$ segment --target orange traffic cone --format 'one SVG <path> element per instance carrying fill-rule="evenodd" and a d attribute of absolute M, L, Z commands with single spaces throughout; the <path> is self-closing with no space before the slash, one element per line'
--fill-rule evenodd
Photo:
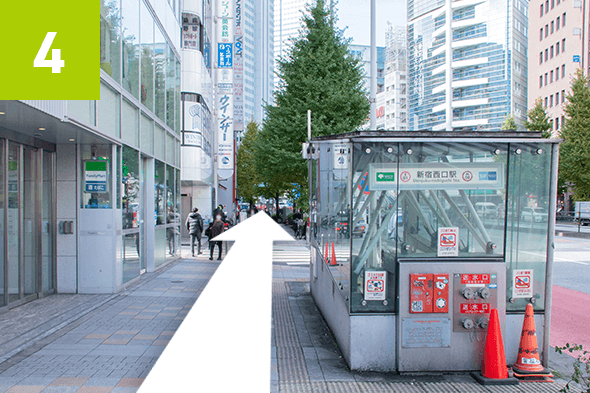
<path fill-rule="evenodd" d="M 325 254 L 325 260 L 326 264 L 329 264 L 328 259 L 328 242 L 326 242 L 325 252 L 324 256 Z"/>
<path fill-rule="evenodd" d="M 529 303 L 526 308 L 523 324 L 519 349 L 516 363 L 513 366 L 514 376 L 524 381 L 539 381 L 539 377 L 544 378 L 548 378 L 553 377 L 552 373 L 541 365 L 541 363 L 538 351 L 538 347 L 534 317 L 533 305 Z"/>
<path fill-rule="evenodd" d="M 471 374 L 481 385 L 514 385 L 518 384 L 518 379 L 509 377 L 506 361 L 504 347 L 502 339 L 500 323 L 497 309 L 491 309 L 489 325 L 487 333 L 481 372 Z"/>
<path fill-rule="evenodd" d="M 336 266 L 337 264 L 336 256 L 335 251 L 334 243 L 332 241 L 332 247 L 331 262 L 331 266 Z"/>

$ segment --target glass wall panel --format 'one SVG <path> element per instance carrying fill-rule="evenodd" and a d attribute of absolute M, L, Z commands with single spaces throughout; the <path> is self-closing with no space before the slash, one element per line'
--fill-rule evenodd
<path fill-rule="evenodd" d="M 122 229 L 126 229 L 139 228 L 141 220 L 141 197 L 139 167 L 139 154 L 137 150 L 123 145 L 122 158 L 122 181 L 121 185 L 122 189 Z"/>
<path fill-rule="evenodd" d="M 8 284 L 9 302 L 20 299 L 20 222 L 19 213 L 21 206 L 21 191 L 22 187 L 19 174 L 20 170 L 20 155 L 21 150 L 19 144 L 8 142 L 8 181 L 7 238 L 8 258 L 7 262 L 8 266 Z"/>
<path fill-rule="evenodd" d="M 166 210 L 165 177 L 166 175 L 165 164 L 157 160 L 155 162 L 155 178 L 154 182 L 155 186 L 155 209 L 156 225 L 161 225 L 166 224 Z"/>
<path fill-rule="evenodd" d="M 111 172 L 112 150 L 110 145 L 81 145 L 82 166 L 81 170 L 83 181 L 81 185 L 82 191 L 82 195 L 81 208 L 91 209 L 98 208 L 111 208 Z"/>
<path fill-rule="evenodd" d="M 513 287 L 515 270 L 525 270 L 531 272 L 533 279 L 533 288 L 536 299 L 533 307 L 537 310 L 544 310 L 544 305 L 548 228 L 549 211 L 555 207 L 548 207 L 550 187 L 551 163 L 551 152 L 546 144 L 511 144 L 509 161 L 510 165 L 510 177 L 508 181 L 508 190 L 506 248 L 510 252 L 506 255 L 507 269 L 507 299 L 511 299 L 513 295 Z M 523 312 L 529 302 L 529 298 L 516 298 L 513 302 L 507 301 L 507 310 Z"/>
<path fill-rule="evenodd" d="M 175 121 L 176 113 L 175 115 L 176 95 L 176 58 L 173 49 L 169 45 L 165 45 L 167 49 L 166 66 L 166 123 L 171 129 L 175 130 Z"/>
<path fill-rule="evenodd" d="M 121 146 L 117 146 L 115 150 L 116 151 L 116 155 L 115 160 L 116 158 L 116 164 L 115 165 L 117 169 L 116 170 L 116 206 L 117 209 L 121 209 L 121 166 L 122 154 L 122 150 Z"/>
<path fill-rule="evenodd" d="M 154 22 L 150 12 L 145 5 L 143 1 L 140 1 L 141 35 L 141 103 L 154 112 Z"/>
<path fill-rule="evenodd" d="M 154 133 L 154 123 L 151 119 L 146 116 L 142 114 L 141 119 L 141 149 L 153 155 Z"/>
<path fill-rule="evenodd" d="M 5 290 L 5 285 L 4 281 L 5 275 L 5 235 L 4 221 L 5 217 L 5 203 L 7 194 L 5 187 L 5 174 L 6 168 L 5 161 L 6 157 L 5 150 L 5 140 L 0 138 L 0 307 L 6 305 Z"/>
<path fill-rule="evenodd" d="M 154 155 L 159 158 L 163 160 L 166 158 L 165 153 L 166 131 L 162 127 L 155 123 L 154 136 Z"/>
<path fill-rule="evenodd" d="M 439 257 L 437 244 L 438 228 L 452 227 L 458 230 L 458 257 L 504 256 L 504 222 L 507 150 L 507 145 L 479 143 L 475 144 L 438 143 L 408 143 L 400 147 L 400 168 L 397 237 L 398 252 L 404 257 Z M 373 167 L 378 171 L 383 167 Z"/>
<path fill-rule="evenodd" d="M 396 286 L 396 275 L 397 239 L 399 235 L 396 230 L 397 221 L 399 216 L 398 204 L 399 194 L 395 181 L 390 181 L 391 173 L 397 172 L 398 160 L 398 148 L 397 144 L 386 145 L 382 143 L 354 143 L 353 148 L 352 197 L 351 205 L 352 219 L 350 226 L 352 235 L 352 263 L 350 267 L 351 285 L 351 299 L 350 308 L 351 312 L 395 312 Z M 371 288 L 365 288 L 366 279 L 373 275 L 385 275 L 385 299 L 371 300 L 370 293 Z M 378 163 L 383 167 L 382 171 L 388 182 L 384 182 L 387 186 L 371 188 L 368 181 L 372 163 Z"/>
<path fill-rule="evenodd" d="M 123 44 L 122 79 L 122 86 L 135 97 L 139 100 L 139 5 L 137 0 L 122 0 L 122 30 Z"/>
<path fill-rule="evenodd" d="M 176 144 L 176 140 L 172 135 L 167 133 L 166 136 L 166 161 L 170 163 L 174 163 L 175 161 L 174 156 Z"/>
<path fill-rule="evenodd" d="M 23 162 L 24 166 L 23 177 L 23 208 L 24 260 L 24 269 L 23 273 L 24 279 L 24 295 L 34 294 L 38 292 L 37 283 L 38 240 L 37 221 L 39 212 L 37 210 L 37 181 L 38 179 L 36 170 L 38 165 L 37 158 L 37 150 L 26 146 L 23 149 Z"/>
<path fill-rule="evenodd" d="M 130 233 L 122 236 L 123 252 L 122 265 L 123 269 L 123 284 L 140 275 L 140 252 L 139 233 Z"/>
<path fill-rule="evenodd" d="M 155 230 L 155 239 L 154 252 L 155 266 L 157 267 L 161 265 L 166 262 L 166 257 L 167 245 L 166 238 L 167 228 L 163 227 L 159 228 L 157 227 Z"/>
<path fill-rule="evenodd" d="M 100 64 L 101 68 L 118 82 L 120 81 L 120 47 L 121 43 L 120 28 L 120 18 L 119 1 L 113 0 L 100 0 L 101 9 L 100 50 Z"/>
<path fill-rule="evenodd" d="M 100 85 L 100 100 L 96 101 L 97 109 L 97 127 L 106 134 L 116 137 L 120 137 L 120 95 L 102 83 Z"/>
<path fill-rule="evenodd" d="M 122 120 L 121 139 L 133 146 L 139 146 L 139 111 L 134 105 L 127 101 L 128 100 L 122 99 Z"/>
<path fill-rule="evenodd" d="M 166 109 L 166 58 L 168 45 L 158 26 L 155 26 L 155 53 L 154 57 L 155 71 L 155 114 L 163 121 L 165 121 Z"/>
<path fill-rule="evenodd" d="M 53 279 L 54 265 L 53 258 L 55 250 L 54 244 L 53 209 L 53 204 L 54 200 L 53 193 L 53 186 L 54 158 L 55 154 L 43 150 L 43 172 L 42 195 L 42 268 L 41 272 L 42 276 L 42 291 L 47 291 L 55 288 Z"/>
<path fill-rule="evenodd" d="M 176 78 L 175 83 L 175 105 L 174 103 L 176 116 L 175 125 L 175 132 L 179 135 L 182 127 L 181 120 L 181 81 L 180 83 L 181 77 L 181 64 L 179 59 L 175 57 Z"/>
<path fill-rule="evenodd" d="M 82 121 L 91 125 L 95 125 L 95 101 L 91 100 L 67 100 L 67 110 L 68 116 L 72 117 L 78 120 Z"/>

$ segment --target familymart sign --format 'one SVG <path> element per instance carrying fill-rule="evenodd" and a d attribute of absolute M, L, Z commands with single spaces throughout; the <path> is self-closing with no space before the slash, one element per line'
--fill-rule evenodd
<path fill-rule="evenodd" d="M 393 163 L 389 164 L 369 164 L 369 190 L 413 190 L 436 189 L 454 190 L 463 189 L 502 189 L 504 184 L 504 163 L 428 163 L 400 164 Z"/>
<path fill-rule="evenodd" d="M 94 161 L 84 161 L 84 188 L 85 192 L 100 193 L 107 193 L 107 167 L 108 161 Z"/>

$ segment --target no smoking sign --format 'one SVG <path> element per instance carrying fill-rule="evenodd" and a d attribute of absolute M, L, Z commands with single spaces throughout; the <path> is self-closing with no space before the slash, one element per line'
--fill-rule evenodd
<path fill-rule="evenodd" d="M 528 269 L 524 270 L 513 270 L 513 298 L 529 298 L 533 297 L 533 269 Z"/>
<path fill-rule="evenodd" d="M 2 80 L 0 92 L 0 100 L 96 100 L 100 98 L 100 1 L 57 0 L 55 1 L 33 0 L 27 2 L 11 1 L 2 2 L 2 10 L 0 14 L 0 45 L 5 56 L 0 63 L 0 76 Z"/>

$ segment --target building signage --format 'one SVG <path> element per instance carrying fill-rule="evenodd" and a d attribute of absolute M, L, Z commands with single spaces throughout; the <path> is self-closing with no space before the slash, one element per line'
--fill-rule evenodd
<path fill-rule="evenodd" d="M 235 31 L 234 40 L 233 77 L 234 110 L 234 129 L 239 132 L 244 130 L 243 107 L 244 106 L 243 99 L 243 40 L 241 20 L 241 10 L 242 0 L 235 0 Z"/>
<path fill-rule="evenodd" d="M 233 45 L 230 43 L 218 43 L 218 68 L 233 68 Z"/>
<path fill-rule="evenodd" d="M 334 160 L 333 167 L 335 170 L 339 170 L 348 169 L 348 146 L 345 144 L 334 144 L 332 148 L 333 150 L 333 154 Z"/>
<path fill-rule="evenodd" d="M 437 257 L 449 257 L 458 256 L 459 227 L 438 227 L 438 248 Z"/>
<path fill-rule="evenodd" d="M 526 269 L 524 270 L 513 270 L 513 298 L 533 298 L 533 269 Z"/>
<path fill-rule="evenodd" d="M 386 300 L 386 271 L 365 271 L 365 283 L 364 300 L 376 300 L 381 301 Z"/>
<path fill-rule="evenodd" d="M 85 192 L 98 193 L 107 193 L 107 167 L 108 161 L 102 161 L 92 160 L 90 161 L 84 161 L 84 188 Z"/>
<path fill-rule="evenodd" d="M 233 175 L 234 161 L 233 152 L 234 148 L 233 107 L 233 98 L 232 94 L 225 94 L 220 96 L 217 103 L 218 111 L 217 119 L 218 135 L 218 173 L 221 178 L 228 178 Z"/>
<path fill-rule="evenodd" d="M 203 143 L 203 139 L 202 134 L 194 132 L 192 132 L 184 131 L 182 135 L 183 136 L 182 143 L 183 146 L 189 146 L 202 147 Z"/>
<path fill-rule="evenodd" d="M 578 63 L 580 63 L 580 55 L 573 55 L 573 62 Z"/>
<path fill-rule="evenodd" d="M 370 164 L 369 171 L 369 189 L 373 191 L 378 190 L 417 190 L 435 189 L 454 190 L 477 189 L 502 189 L 504 182 L 504 163 L 431 163 L 409 164 L 393 164 Z M 398 174 L 394 179 L 393 174 Z"/>
<path fill-rule="evenodd" d="M 201 34 L 200 27 L 199 17 L 196 15 L 187 13 L 183 13 L 182 16 L 183 25 L 182 26 L 182 45 L 183 49 L 195 50 L 199 51 L 201 50 L 200 45 Z"/>
<path fill-rule="evenodd" d="M 203 119 L 202 118 L 202 108 L 200 103 L 184 101 L 184 125 L 183 130 L 188 131 L 201 132 Z"/>

